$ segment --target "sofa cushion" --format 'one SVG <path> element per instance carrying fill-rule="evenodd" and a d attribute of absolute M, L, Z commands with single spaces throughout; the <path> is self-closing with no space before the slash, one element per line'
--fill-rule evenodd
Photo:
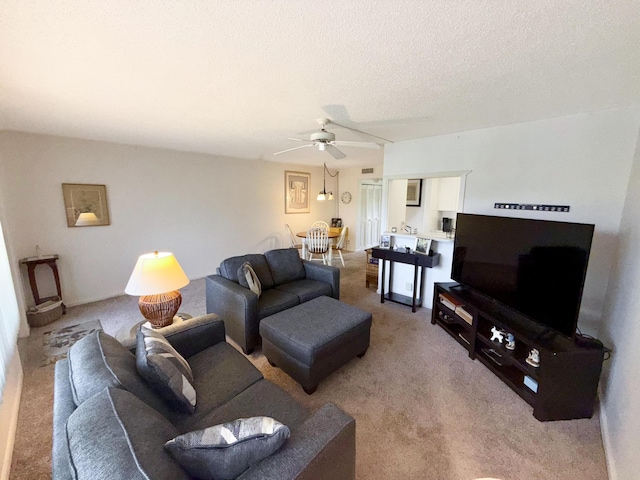
<path fill-rule="evenodd" d="M 300 298 L 295 294 L 286 292 L 279 289 L 264 290 L 258 301 L 258 319 L 261 319 L 297 305 L 300 304 Z"/>
<path fill-rule="evenodd" d="M 142 326 L 137 331 L 136 361 L 138 370 L 141 375 L 164 400 L 173 408 L 190 413 L 195 412 L 196 398 L 196 391 L 193 386 L 193 374 L 188 362 L 173 348 L 163 335 L 146 327 Z"/>
<path fill-rule="evenodd" d="M 307 279 L 293 281 L 285 284 L 279 285 L 276 288 L 277 290 L 297 295 L 299 298 L 301 303 L 306 302 L 320 296 L 330 296 L 333 294 L 331 285 L 325 282 Z"/>
<path fill-rule="evenodd" d="M 103 390 L 80 405 L 70 416 L 66 425 L 66 433 L 70 467 L 75 478 L 92 480 L 102 478 L 125 478 L 134 480 L 163 479 L 189 479 L 188 475 L 163 447 L 165 442 L 175 437 L 178 433 L 174 426 L 157 412 L 130 393 L 120 389 L 107 388 Z"/>
<path fill-rule="evenodd" d="M 289 282 L 306 278 L 304 266 L 297 250 L 293 248 L 286 248 L 284 249 L 277 249 L 269 251 L 264 254 L 272 275 L 273 279 L 275 285 L 281 285 Z"/>
<path fill-rule="evenodd" d="M 290 436 L 290 431 L 286 426 L 269 417 L 252 417 L 239 419 L 185 434 L 168 441 L 164 446 L 174 457 L 191 475 L 200 479 L 213 480 L 233 480 L 248 469 L 279 449 Z"/>
<path fill-rule="evenodd" d="M 238 280 L 241 286 L 249 289 L 259 297 L 261 295 L 262 289 L 260 281 L 257 276 L 257 275 L 249 262 L 245 262 L 239 269 L 237 273 L 238 275 Z"/>
<path fill-rule="evenodd" d="M 74 344 L 68 352 L 69 370 L 69 380 L 71 385 L 74 402 L 78 406 L 97 393 L 108 387 L 122 388 L 130 392 L 150 406 L 166 416 L 168 410 L 163 401 L 142 378 L 137 372 L 135 356 L 114 338 L 101 331 L 86 336 Z"/>
<path fill-rule="evenodd" d="M 245 262 L 249 262 L 254 270 L 259 279 L 263 289 L 268 289 L 274 287 L 274 281 L 267 261 L 262 254 L 249 254 L 241 256 L 226 258 L 220 265 L 220 273 L 223 277 L 236 283 L 239 283 L 237 274 L 238 270 Z"/>
<path fill-rule="evenodd" d="M 206 415 L 198 418 L 191 416 L 181 425 L 176 427 L 182 432 L 187 432 L 226 422 L 232 419 L 259 416 L 267 416 L 273 418 L 286 425 L 293 433 L 310 416 L 310 412 L 290 395 L 277 385 L 265 379 L 261 379 L 233 397 Z"/>
<path fill-rule="evenodd" d="M 259 370 L 243 355 L 226 342 L 220 342 L 190 357 L 189 361 L 194 377 L 194 387 L 198 395 L 198 400 L 194 415 L 176 412 L 169 418 L 172 422 L 182 433 L 206 426 L 216 425 L 214 423 L 200 424 L 200 420 L 212 411 L 232 398 L 263 377 Z M 184 426 L 187 421 L 189 426 Z"/>

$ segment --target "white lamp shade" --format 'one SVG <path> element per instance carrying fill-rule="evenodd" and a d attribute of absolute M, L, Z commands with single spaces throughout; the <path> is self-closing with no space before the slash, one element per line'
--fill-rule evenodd
<path fill-rule="evenodd" d="M 100 221 L 96 215 L 96 214 L 92 212 L 86 213 L 81 213 L 75 223 L 75 226 L 82 226 L 99 225 Z"/>
<path fill-rule="evenodd" d="M 173 254 L 169 252 L 156 252 L 142 255 L 138 259 L 127 285 L 125 289 L 126 294 L 139 296 L 159 294 L 177 290 L 189 284 L 189 280 Z"/>

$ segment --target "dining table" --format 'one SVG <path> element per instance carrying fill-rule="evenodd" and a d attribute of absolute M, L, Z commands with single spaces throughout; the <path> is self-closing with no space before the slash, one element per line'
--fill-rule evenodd
<path fill-rule="evenodd" d="M 307 231 L 306 231 L 296 233 L 296 236 L 303 239 L 302 244 L 302 255 L 306 260 L 307 256 L 306 242 L 305 240 L 307 236 Z M 333 229 L 328 229 L 327 235 L 330 240 L 336 238 L 340 236 L 340 232 L 338 232 Z M 328 264 L 332 265 L 332 244 L 331 240 L 329 244 L 328 255 Z"/>

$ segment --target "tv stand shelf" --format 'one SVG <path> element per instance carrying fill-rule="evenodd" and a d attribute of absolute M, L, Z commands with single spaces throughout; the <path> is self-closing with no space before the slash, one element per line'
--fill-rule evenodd
<path fill-rule="evenodd" d="M 581 347 L 571 340 L 466 287 L 456 283 L 435 283 L 431 323 L 437 324 L 453 337 L 468 353 L 470 358 L 478 360 L 529 404 L 533 407 L 533 416 L 542 421 L 588 418 L 592 417 L 604 354 L 604 349 Z M 509 350 L 504 343 L 492 340 L 492 330 L 494 326 L 515 336 L 515 349 Z M 440 301 L 440 294 L 446 295 L 472 316 L 470 323 Z M 539 367 L 535 367 L 526 362 L 532 349 L 538 350 L 540 357 Z"/>

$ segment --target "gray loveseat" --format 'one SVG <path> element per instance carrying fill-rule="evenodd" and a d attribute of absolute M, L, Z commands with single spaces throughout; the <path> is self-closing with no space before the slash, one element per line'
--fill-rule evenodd
<path fill-rule="evenodd" d="M 135 355 L 112 337 L 100 332 L 87 336 L 74 345 L 67 359 L 59 361 L 55 368 L 52 471 L 54 480 L 83 479 L 167 479 L 175 480 L 191 478 L 163 447 L 165 442 L 181 434 L 242 418 L 268 415 L 289 427 L 291 435 L 281 448 L 241 474 L 239 479 L 353 479 L 355 475 L 355 420 L 333 404 L 326 404 L 313 413 L 276 385 L 262 377 L 261 373 L 239 352 L 226 342 L 224 324 L 214 314 L 189 320 L 162 333 L 176 350 L 187 359 L 193 372 L 197 401 L 195 414 L 184 413 L 170 407 L 137 373 Z"/>
<path fill-rule="evenodd" d="M 288 248 L 268 251 L 264 254 L 251 254 L 228 258 L 221 263 L 217 270 L 217 274 L 206 277 L 206 312 L 218 314 L 224 320 L 227 333 L 241 347 L 245 354 L 250 354 L 260 343 L 259 326 L 261 319 L 321 296 L 329 296 L 339 300 L 340 284 L 340 272 L 338 268 L 300 259 L 297 249 Z M 262 293 L 259 297 L 249 289 L 240 285 L 238 271 L 245 262 L 250 262 L 262 286 Z"/>

